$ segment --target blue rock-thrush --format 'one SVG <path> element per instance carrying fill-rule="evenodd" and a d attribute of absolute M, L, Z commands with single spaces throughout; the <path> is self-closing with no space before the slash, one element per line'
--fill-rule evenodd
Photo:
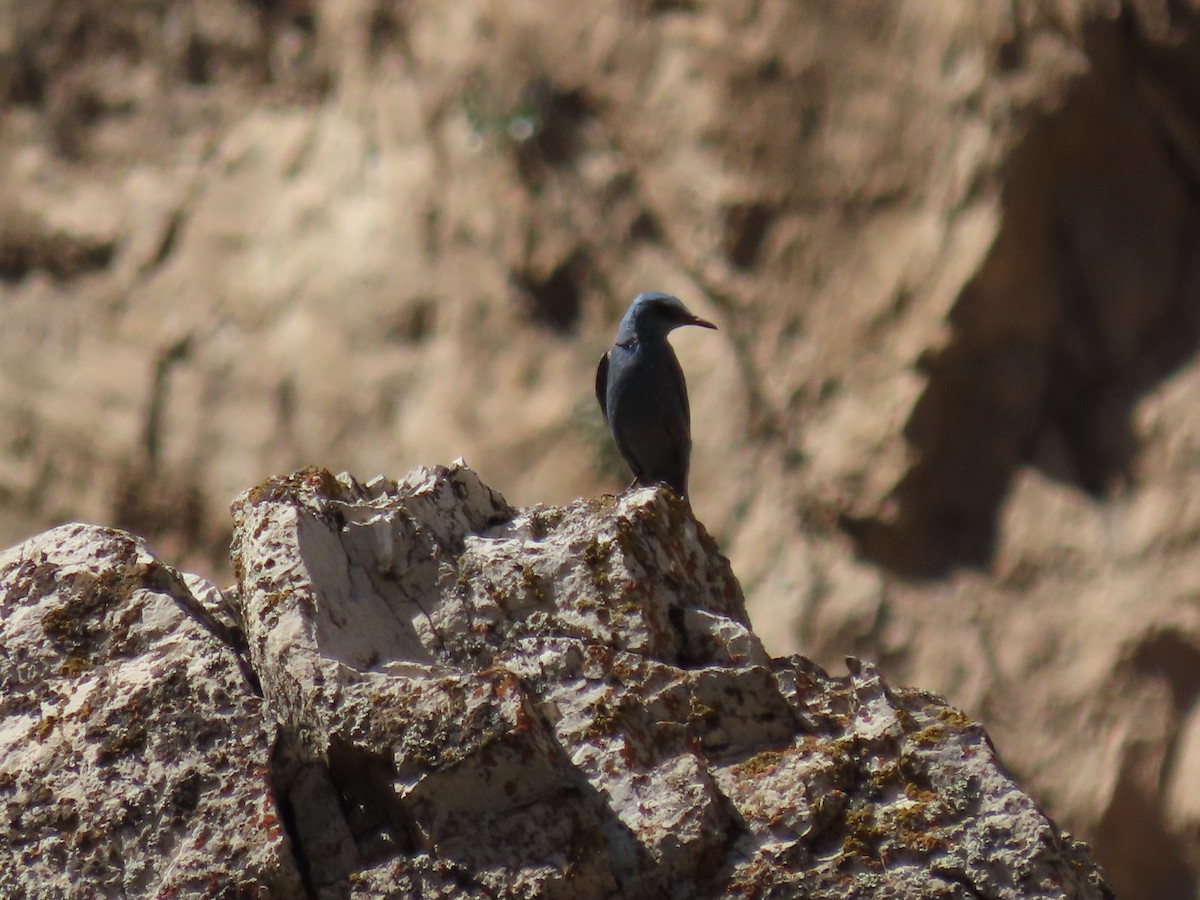
<path fill-rule="evenodd" d="M 601 358 L 596 374 L 596 396 L 618 450 L 635 475 L 635 482 L 644 485 L 666 483 L 681 497 L 686 497 L 691 445 L 689 402 L 683 372 L 666 336 L 677 327 L 692 325 L 713 329 L 717 326 L 692 314 L 677 297 L 658 292 L 639 293 L 621 320 L 613 347 Z"/>

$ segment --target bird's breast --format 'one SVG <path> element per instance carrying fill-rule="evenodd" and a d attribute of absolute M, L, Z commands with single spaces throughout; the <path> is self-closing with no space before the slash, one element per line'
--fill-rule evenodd
<path fill-rule="evenodd" d="M 665 341 L 659 346 L 642 344 L 631 347 L 615 346 L 610 354 L 607 390 L 607 403 L 610 417 L 620 417 L 624 413 L 636 412 L 649 415 L 672 415 L 682 406 L 686 405 L 686 386 L 677 360 L 669 345 Z"/>

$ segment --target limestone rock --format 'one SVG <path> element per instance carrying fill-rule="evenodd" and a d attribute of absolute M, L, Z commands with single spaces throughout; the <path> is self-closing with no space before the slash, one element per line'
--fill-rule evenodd
<path fill-rule="evenodd" d="M 381 478 L 365 484 L 315 468 L 266 482 L 235 502 L 234 561 L 251 662 L 286 740 L 277 788 L 297 815 L 297 849 L 318 896 L 740 897 L 744 896 L 1094 898 L 1112 897 L 1086 849 L 1057 828 L 1004 772 L 982 727 L 931 694 L 889 688 L 873 667 L 854 661 L 846 678 L 833 678 L 803 657 L 770 660 L 750 628 L 740 589 L 727 563 L 685 505 L 662 490 L 649 489 L 552 508 L 512 509 L 460 462 L 447 468 L 418 469 L 399 485 Z"/>
<path fill-rule="evenodd" d="M 182 577 L 150 555 L 142 542 L 114 529 L 65 524 L 0 554 L 0 895 L 6 898 L 299 897 L 303 889 L 269 776 L 270 749 L 261 700 L 229 641 L 230 633 L 211 613 L 216 588 Z"/>
<path fill-rule="evenodd" d="M 2 897 L 513 898 L 905 897 L 1112 898 L 1086 847 L 1058 828 L 1004 771 L 983 728 L 931 693 L 889 687 L 873 666 L 851 659 L 849 675 L 836 679 L 802 656 L 771 660 L 752 631 L 733 571 L 688 507 L 661 488 L 557 506 L 514 510 L 460 461 L 448 467 L 416 470 L 400 483 L 307 469 L 247 491 L 234 505 L 236 590 L 229 594 L 161 564 L 136 537 L 84 524 L 61 526 L 0 555 L 0 891 Z"/>

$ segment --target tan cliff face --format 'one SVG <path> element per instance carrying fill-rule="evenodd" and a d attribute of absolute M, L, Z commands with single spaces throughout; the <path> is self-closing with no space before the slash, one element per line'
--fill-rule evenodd
<path fill-rule="evenodd" d="M 988 726 L 1005 758 L 1056 818 L 1092 842 L 1122 897 L 1193 897 L 1200 874 L 1200 621 L 1195 570 L 1200 519 L 1196 469 L 1197 186 L 1200 182 L 1199 24 L 1188 3 L 637 3 L 623 4 L 307 2 L 107 5 L 80 1 L 0 9 L 0 457 L 0 532 L 6 545 L 67 518 L 119 525 L 149 536 L 165 558 L 225 578 L 229 501 L 248 484 L 306 463 L 387 474 L 461 455 L 513 503 L 562 502 L 627 484 L 591 396 L 592 371 L 626 302 L 640 289 L 670 290 L 722 331 L 674 339 L 693 397 L 693 508 L 733 561 L 757 629 L 774 652 L 799 649 L 835 667 L 846 652 L 877 660 L 890 677 L 943 692 Z"/>

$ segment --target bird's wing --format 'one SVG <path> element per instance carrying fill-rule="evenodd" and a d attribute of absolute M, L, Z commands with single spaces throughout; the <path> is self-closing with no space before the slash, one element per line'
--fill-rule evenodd
<path fill-rule="evenodd" d="M 609 359 L 609 353 L 606 352 L 600 360 L 596 370 L 595 387 L 596 396 L 604 418 L 607 423 L 608 420 L 607 405 L 607 394 Z"/>
<path fill-rule="evenodd" d="M 676 359 L 676 365 L 679 375 L 680 398 L 681 402 L 683 419 L 688 435 L 688 441 L 690 447 L 690 406 L 689 399 L 686 387 L 686 382 L 681 368 Z"/>
<path fill-rule="evenodd" d="M 664 423 L 670 436 L 670 445 L 674 459 L 674 465 L 678 467 L 686 474 L 689 464 L 692 441 L 690 430 L 690 407 L 684 375 L 676 357 L 671 353 L 671 380 L 673 384 L 668 396 L 669 402 L 673 408 L 669 414 L 664 417 Z"/>

